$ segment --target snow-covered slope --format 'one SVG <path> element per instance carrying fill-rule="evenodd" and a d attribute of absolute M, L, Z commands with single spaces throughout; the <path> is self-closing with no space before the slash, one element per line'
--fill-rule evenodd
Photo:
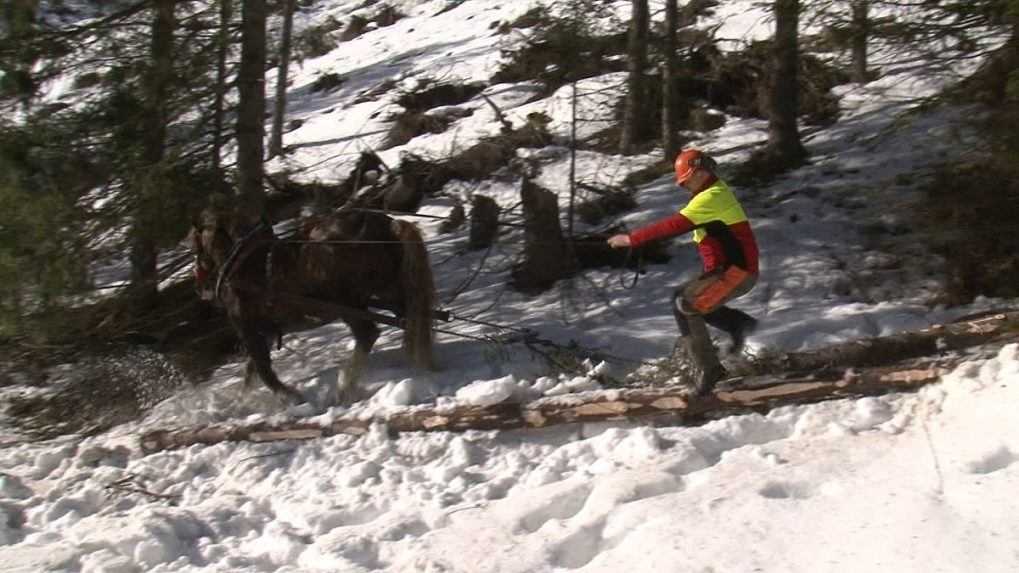
<path fill-rule="evenodd" d="M 1015 494 L 1019 479 L 1019 430 L 1013 415 L 1019 403 L 1019 346 L 1004 346 L 997 355 L 965 364 L 939 383 L 914 394 L 840 401 L 718 420 L 695 428 L 656 427 L 641 423 L 582 425 L 535 431 L 407 434 L 391 439 L 381 427 L 366 435 L 290 443 L 201 446 L 142 457 L 135 446 L 138 434 L 155 428 L 272 416 L 334 416 L 347 411 L 324 404 L 352 342 L 340 324 L 290 336 L 273 360 L 283 379 L 314 399 L 312 405 L 284 411 L 266 391 L 242 389 L 240 364 L 226 365 L 205 386 L 180 391 L 139 420 L 94 437 L 12 445 L 0 450 L 0 563 L 9 571 L 391 571 L 395 572 L 570 571 L 1015 571 L 1019 566 Z M 917 245 L 879 252 L 862 232 L 862 224 L 902 225 L 901 203 L 912 191 L 894 181 L 940 159 L 970 108 L 903 116 L 913 99 L 941 87 L 887 54 L 875 58 L 887 75 L 867 86 L 842 86 L 842 120 L 807 137 L 812 163 L 764 189 L 739 190 L 762 246 L 762 281 L 735 305 L 762 319 L 749 350 L 793 350 L 916 328 L 1013 301 L 981 301 L 965 309 L 930 306 L 937 286 L 936 262 Z M 515 35 L 497 35 L 491 23 L 513 21 L 534 2 L 398 2 L 407 18 L 370 32 L 294 69 L 289 115 L 304 122 L 284 139 L 296 151 L 274 167 L 297 168 L 306 179 L 340 180 L 364 146 L 377 147 L 397 107 L 391 93 L 354 105 L 363 93 L 390 79 L 409 90 L 422 78 L 487 83 Z M 669 352 L 677 333 L 667 303 L 675 284 L 699 271 L 695 253 L 683 240 L 674 242 L 670 264 L 652 266 L 633 291 L 622 288 L 619 271 L 594 271 L 544 295 L 529 298 L 506 289 L 506 269 L 520 250 L 521 236 L 508 230 L 490 252 L 464 253 L 465 231 L 440 236 L 437 222 L 421 219 L 443 302 L 455 315 L 489 323 L 452 322 L 447 330 L 483 338 L 507 333 L 494 325 L 532 329 L 544 338 L 602 350 L 618 359 L 590 368 L 618 377 Z M 351 409 L 366 413 L 425 402 L 479 401 L 597 388 L 591 376 L 556 376 L 525 349 L 440 333 L 437 372 L 421 373 L 407 367 L 396 331 L 384 332 L 362 379 L 374 396 Z M 499 132 L 499 122 L 482 98 L 459 106 L 472 112 L 442 134 L 423 136 L 385 154 L 396 165 L 402 151 L 441 156 Z M 569 133 L 570 89 L 533 102 L 533 84 L 500 85 L 484 91 L 514 122 L 543 111 L 554 134 Z M 730 118 L 725 127 L 696 139 L 729 169 L 767 136 L 763 122 Z M 579 179 L 607 185 L 654 161 L 655 155 L 624 157 L 586 151 L 578 155 Z M 623 218 L 632 227 L 674 211 L 685 199 L 666 177 L 638 189 L 639 208 Z M 769 23 L 755 1 L 724 2 L 725 38 L 767 37 Z M 520 151 L 541 163 L 539 183 L 558 192 L 568 189 L 569 157 L 563 148 Z M 617 75 L 581 82 L 585 119 L 610 118 Z M 495 179 L 474 184 L 450 183 L 448 194 L 488 194 L 506 208 L 519 202 L 517 182 Z M 321 2 L 297 18 L 299 27 L 372 9 L 351 2 Z M 310 85 L 325 72 L 346 78 L 336 91 L 311 93 Z M 421 213 L 446 215 L 448 199 L 427 201 Z M 624 19 L 629 2 L 615 3 Z"/>

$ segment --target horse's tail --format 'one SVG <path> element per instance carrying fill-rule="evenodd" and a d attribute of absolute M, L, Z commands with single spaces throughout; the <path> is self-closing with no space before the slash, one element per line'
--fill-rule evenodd
<path fill-rule="evenodd" d="M 434 281 L 427 251 L 419 230 L 414 224 L 394 218 L 392 228 L 402 246 L 402 259 L 400 273 L 400 280 L 404 306 L 405 330 L 404 346 L 415 364 L 424 368 L 433 368 L 432 344 L 433 340 L 432 321 L 432 313 L 436 297 Z"/>

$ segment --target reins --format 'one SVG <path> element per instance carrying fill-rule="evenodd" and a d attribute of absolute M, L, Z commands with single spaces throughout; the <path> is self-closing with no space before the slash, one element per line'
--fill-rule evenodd
<path fill-rule="evenodd" d="M 214 295 L 217 300 L 221 300 L 221 292 L 223 285 L 230 277 L 233 273 L 241 253 L 257 232 L 264 228 L 268 228 L 272 232 L 271 227 L 263 217 L 256 225 L 237 241 L 235 242 L 222 266 L 219 270 Z"/>
<path fill-rule="evenodd" d="M 627 250 L 623 266 L 623 271 L 620 272 L 619 277 L 620 285 L 627 290 L 631 290 L 636 287 L 640 275 L 645 274 L 646 270 L 644 267 L 644 259 L 643 252 L 640 252 L 637 256 L 637 262 L 632 279 L 628 285 L 626 284 L 624 276 L 625 268 L 628 267 L 634 250 L 632 247 L 627 247 Z"/>

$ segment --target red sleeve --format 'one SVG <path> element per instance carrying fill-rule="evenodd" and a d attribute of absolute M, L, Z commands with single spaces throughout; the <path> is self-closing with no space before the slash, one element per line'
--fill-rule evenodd
<path fill-rule="evenodd" d="M 635 247 L 647 242 L 658 239 L 668 238 L 686 233 L 692 230 L 696 226 L 687 217 L 677 212 L 676 214 L 644 227 L 635 230 L 629 233 L 629 237 L 631 242 L 631 246 Z"/>

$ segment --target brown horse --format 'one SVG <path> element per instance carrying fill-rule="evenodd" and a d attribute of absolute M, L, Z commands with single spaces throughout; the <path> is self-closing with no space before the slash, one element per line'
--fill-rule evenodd
<path fill-rule="evenodd" d="M 300 402 L 304 398 L 295 390 L 283 384 L 271 367 L 270 344 L 284 333 L 316 326 L 341 319 L 351 328 L 356 344 L 339 389 L 340 402 L 349 403 L 357 396 L 356 379 L 379 333 L 377 314 L 365 310 L 370 307 L 393 310 L 405 331 L 403 348 L 418 367 L 432 368 L 432 309 L 435 296 L 433 276 L 420 232 L 413 224 L 378 213 L 350 210 L 302 219 L 294 237 L 275 239 L 270 225 L 263 223 L 239 233 L 230 216 L 211 208 L 202 212 L 189 237 L 195 256 L 196 288 L 203 299 L 221 302 L 249 355 L 244 382 L 249 385 L 256 374 L 270 390 Z"/>

